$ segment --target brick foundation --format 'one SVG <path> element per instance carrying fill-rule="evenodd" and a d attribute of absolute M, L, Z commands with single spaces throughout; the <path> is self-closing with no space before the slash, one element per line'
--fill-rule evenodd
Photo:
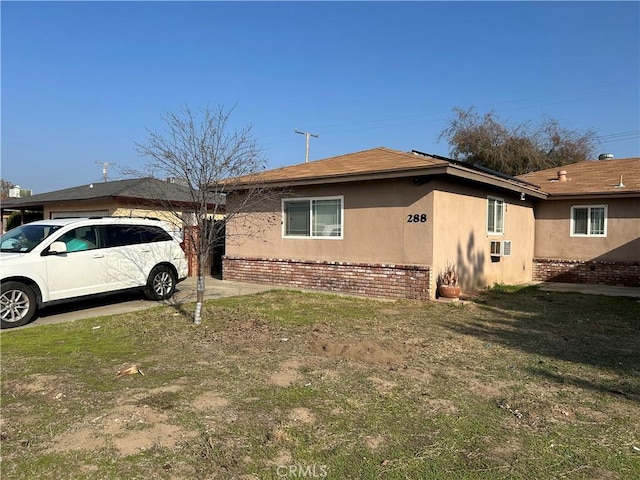
<path fill-rule="evenodd" d="M 254 283 L 269 284 L 305 289 L 310 289 L 375 297 L 427 300 L 433 297 L 430 290 L 431 278 L 431 268 L 426 266 L 387 264 L 373 264 L 342 262 L 311 261 L 261 258 L 229 257 L 224 256 L 223 261 L 223 279 Z"/>
<path fill-rule="evenodd" d="M 546 259 L 533 259 L 533 281 L 540 281 L 574 283 L 597 284 L 616 286 L 640 287 L 640 262 L 581 261 Z"/>

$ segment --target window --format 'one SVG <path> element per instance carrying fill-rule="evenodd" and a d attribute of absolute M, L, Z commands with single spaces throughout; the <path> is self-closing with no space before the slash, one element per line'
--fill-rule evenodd
<path fill-rule="evenodd" d="M 283 200 L 284 231 L 284 236 L 289 237 L 319 237 L 342 238 L 343 228 L 342 215 L 343 217 L 342 209 L 343 197 L 322 197 L 316 198 L 289 200 Z"/>
<path fill-rule="evenodd" d="M 3 235 L 0 240 L 0 249 L 5 252 L 18 252 L 25 253 L 29 252 L 39 245 L 41 241 L 60 228 L 60 226 L 53 226 L 42 224 L 25 224 L 11 230 Z"/>
<path fill-rule="evenodd" d="M 571 206 L 571 236 L 593 236 L 606 237 L 606 229 L 607 205 L 594 205 L 590 206 Z"/>
<path fill-rule="evenodd" d="M 505 208 L 503 199 L 492 197 L 488 197 L 487 226 L 487 230 L 488 234 L 497 234 L 502 235 L 504 232 L 504 214 Z"/>
<path fill-rule="evenodd" d="M 132 245 L 157 242 L 168 241 L 172 239 L 171 235 L 160 227 L 151 225 L 106 225 L 105 228 L 108 247 Z"/>
<path fill-rule="evenodd" d="M 93 226 L 77 227 L 63 235 L 57 240 L 65 243 L 67 248 L 67 252 L 90 250 L 98 248 L 96 231 L 96 227 Z"/>

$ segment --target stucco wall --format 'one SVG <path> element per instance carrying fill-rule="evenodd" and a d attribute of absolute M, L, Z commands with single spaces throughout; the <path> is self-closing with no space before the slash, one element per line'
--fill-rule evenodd
<path fill-rule="evenodd" d="M 69 202 L 59 205 L 46 205 L 42 216 L 47 219 L 56 216 L 64 216 L 65 212 L 76 214 L 84 212 L 88 212 L 87 214 L 92 215 L 96 212 L 106 212 L 106 215 L 115 216 L 153 217 L 164 221 L 173 226 L 176 232 L 182 230 L 183 224 L 180 218 L 180 214 L 177 215 L 174 213 L 161 210 L 155 210 L 136 207 L 137 206 L 111 201 L 80 201 L 76 202 Z"/>
<path fill-rule="evenodd" d="M 284 193 L 281 197 L 288 198 L 344 195 L 344 239 L 283 238 L 280 198 L 261 204 L 261 210 L 248 214 L 248 218 L 231 220 L 227 227 L 227 241 L 226 256 L 233 258 L 285 259 L 302 261 L 339 262 L 351 262 L 432 266 L 433 273 L 430 291 L 434 291 L 437 274 L 449 261 L 457 264 L 463 291 L 500 283 L 519 283 L 532 281 L 534 242 L 534 216 L 530 200 L 521 201 L 518 193 L 490 192 L 472 184 L 465 185 L 436 178 L 422 185 L 418 185 L 411 178 L 402 180 L 346 184 L 299 188 L 293 193 Z M 505 235 L 487 235 L 487 198 L 488 194 L 505 200 Z M 275 222 L 252 237 L 241 237 L 237 235 L 247 231 L 242 222 L 253 224 L 249 219 L 267 215 L 273 214 Z M 512 241 L 511 256 L 494 259 L 490 256 L 490 243 L 491 239 Z M 227 198 L 228 211 L 233 211 L 237 199 Z"/>
<path fill-rule="evenodd" d="M 496 283 L 514 284 L 532 281 L 534 241 L 534 217 L 531 201 L 521 201 L 516 193 L 496 191 L 489 191 L 470 185 L 462 185 L 440 180 L 435 186 L 433 227 L 434 231 L 434 252 L 433 266 L 435 279 L 449 261 L 457 265 L 461 285 L 463 292 L 492 285 Z M 487 230 L 487 199 L 489 195 L 501 199 L 505 202 L 504 223 L 504 233 L 500 235 L 488 235 Z M 490 240 L 510 240 L 512 244 L 511 255 L 506 257 L 491 257 Z"/>
<path fill-rule="evenodd" d="M 299 188 L 281 194 L 277 199 L 261 204 L 260 209 L 246 215 L 230 219 L 227 228 L 226 255 L 233 257 L 281 258 L 314 261 L 341 261 L 430 265 L 432 257 L 432 193 L 427 185 L 416 186 L 411 179 L 382 182 L 368 182 Z M 343 239 L 329 238 L 284 238 L 282 228 L 281 198 L 294 198 L 333 196 L 344 195 L 344 220 Z M 407 222 L 408 216 L 426 214 L 426 222 Z M 232 195 L 227 198 L 229 212 L 233 211 L 238 200 Z M 265 226 L 266 221 L 253 221 L 260 217 L 266 218 L 271 213 L 275 219 L 271 225 Z M 246 236 L 248 224 L 253 227 L 255 235 Z"/>
<path fill-rule="evenodd" d="M 540 202 L 536 207 L 535 257 L 547 259 L 615 261 L 628 262 L 635 262 L 640 261 L 640 198 L 630 198 L 626 199 L 606 199 L 571 201 L 567 200 L 560 200 Z M 607 226 L 607 237 L 570 237 L 570 226 L 571 206 L 576 205 L 601 205 L 605 203 L 608 207 Z"/>

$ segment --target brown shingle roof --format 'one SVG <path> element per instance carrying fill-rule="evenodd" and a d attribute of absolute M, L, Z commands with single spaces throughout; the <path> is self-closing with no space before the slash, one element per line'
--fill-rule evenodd
<path fill-rule="evenodd" d="M 554 168 L 533 172 L 519 176 L 518 178 L 537 185 L 551 196 L 568 195 L 603 194 L 612 194 L 619 195 L 640 193 L 640 158 L 629 158 L 625 159 L 616 159 L 592 161 L 585 161 Z M 558 171 L 565 170 L 567 180 L 563 182 L 559 181 Z M 621 178 L 623 186 L 619 186 Z"/>
<path fill-rule="evenodd" d="M 19 198 L 2 199 L 2 208 L 17 208 L 40 207 L 45 204 L 67 202 L 75 202 L 89 200 L 126 199 L 143 203 L 147 201 L 156 202 L 165 202 L 181 204 L 190 204 L 194 201 L 190 189 L 177 183 L 171 183 L 153 178 L 137 178 L 104 182 L 100 182 Z"/>
<path fill-rule="evenodd" d="M 522 193 L 526 192 L 538 198 L 546 198 L 546 194 L 535 186 L 516 178 L 483 170 L 471 165 L 445 158 L 416 151 L 404 152 L 382 147 L 343 155 L 301 164 L 279 168 L 245 176 L 228 179 L 222 182 L 229 190 L 240 190 L 256 185 L 283 186 L 322 184 L 407 177 L 413 176 L 417 179 L 421 177 L 435 175 L 451 175 L 467 181 L 477 182 Z"/>
<path fill-rule="evenodd" d="M 234 179 L 240 184 L 245 183 L 264 182 L 268 183 L 277 182 L 289 182 L 314 179 L 325 179 L 339 177 L 348 177 L 356 175 L 363 175 L 421 169 L 431 166 L 447 166 L 448 162 L 435 158 L 398 151 L 382 147 L 343 155 L 306 163 L 269 170 L 258 174 Z"/>

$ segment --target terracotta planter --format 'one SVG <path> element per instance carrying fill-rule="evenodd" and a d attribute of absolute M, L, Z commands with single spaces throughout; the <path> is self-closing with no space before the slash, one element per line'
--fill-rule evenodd
<path fill-rule="evenodd" d="M 443 285 L 439 285 L 438 288 L 438 293 L 440 297 L 447 298 L 457 298 L 461 295 L 461 290 L 459 286 Z"/>

